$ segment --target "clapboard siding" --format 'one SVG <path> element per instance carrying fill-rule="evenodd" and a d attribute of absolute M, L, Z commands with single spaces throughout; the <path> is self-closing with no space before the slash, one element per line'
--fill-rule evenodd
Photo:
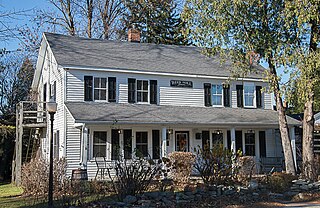
<path fill-rule="evenodd" d="M 74 120 L 68 111 L 66 111 L 67 128 L 66 139 L 66 149 L 67 169 L 67 175 L 71 175 L 72 170 L 80 167 L 80 139 L 81 133 L 80 135 L 80 130 L 75 128 L 74 125 Z"/>
<path fill-rule="evenodd" d="M 185 78 L 170 76 L 149 75 L 139 74 L 121 73 L 102 71 L 90 71 L 70 69 L 67 72 L 67 102 L 82 102 L 84 99 L 84 76 L 111 77 L 117 77 L 117 103 L 128 103 L 128 78 L 132 78 L 144 80 L 158 80 L 158 105 L 164 105 L 189 106 L 196 106 L 200 107 L 204 106 L 204 94 L 203 83 L 222 84 L 224 80 L 215 79 L 193 78 Z M 231 106 L 236 109 L 237 105 L 236 85 L 244 83 L 240 81 L 231 81 Z M 192 81 L 193 85 L 193 88 L 171 87 L 170 84 L 170 80 L 179 80 Z M 263 92 L 263 97 L 262 97 L 265 108 L 270 109 L 272 108 L 271 95 Z M 255 84 L 265 87 L 267 83 L 257 82 Z"/>

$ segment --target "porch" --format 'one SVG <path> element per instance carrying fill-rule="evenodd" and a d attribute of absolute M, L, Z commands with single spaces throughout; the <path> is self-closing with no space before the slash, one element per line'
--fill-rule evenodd
<path fill-rule="evenodd" d="M 163 157 L 174 151 L 188 151 L 193 152 L 197 148 L 202 148 L 206 145 L 212 148 L 216 144 L 220 144 L 234 152 L 241 151 L 243 155 L 254 156 L 257 163 L 279 167 L 279 162 L 283 156 L 279 133 L 274 129 L 278 129 L 277 112 L 269 110 L 253 109 L 214 108 L 196 107 L 164 106 L 139 105 L 135 104 L 121 104 L 103 103 L 97 104 L 89 103 L 66 103 L 71 116 L 67 129 L 77 129 L 79 136 L 67 135 L 67 148 L 69 143 L 79 142 L 79 151 L 67 151 L 68 171 L 70 175 L 73 168 L 87 168 L 89 179 L 95 178 L 97 171 L 97 165 L 95 161 L 95 155 L 99 154 L 106 159 L 106 163 L 111 164 L 113 160 L 119 158 L 130 159 L 137 151 L 143 156 L 155 159 Z M 290 125 L 291 143 L 293 151 L 295 152 L 294 127 L 296 120 L 288 119 Z"/>

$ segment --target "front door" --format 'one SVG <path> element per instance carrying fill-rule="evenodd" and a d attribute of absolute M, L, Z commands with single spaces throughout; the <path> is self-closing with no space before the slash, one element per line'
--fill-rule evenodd
<path fill-rule="evenodd" d="M 189 151 L 189 132 L 187 131 L 179 131 L 175 133 L 176 141 L 176 151 L 180 151 L 187 152 Z"/>

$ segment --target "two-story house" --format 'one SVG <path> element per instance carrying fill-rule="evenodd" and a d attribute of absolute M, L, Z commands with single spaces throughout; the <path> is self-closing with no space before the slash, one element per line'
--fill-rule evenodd
<path fill-rule="evenodd" d="M 231 75 L 232 63 L 228 62 L 223 63 L 217 58 L 209 58 L 202 54 L 200 49 L 196 47 L 139 43 L 139 34 L 134 30 L 129 30 L 129 42 L 88 39 L 49 33 L 44 33 L 32 87 L 38 94 L 38 101 L 48 102 L 50 98 L 57 102 L 58 108 L 54 122 L 54 157 L 65 157 L 67 161 L 67 174 L 71 176 L 71 171 L 80 167 L 87 169 L 89 178 L 94 178 L 97 170 L 95 156 L 103 156 L 109 161 L 122 157 L 126 159 L 132 158 L 134 152 L 156 159 L 175 151 L 192 151 L 196 148 L 219 143 L 234 151 L 241 150 L 244 155 L 255 156 L 257 161 L 261 158 L 283 158 L 281 143 L 277 132 L 278 124 L 277 112 L 273 110 L 272 95 L 260 89 L 268 88 L 268 83 L 263 80 L 263 67 L 257 67 L 258 73 L 253 73 L 244 78 L 228 81 Z M 40 142 L 42 152 L 47 158 L 49 153 L 49 127 Z M 288 117 L 292 141 L 292 148 L 295 153 L 294 126 L 299 122 Z"/>

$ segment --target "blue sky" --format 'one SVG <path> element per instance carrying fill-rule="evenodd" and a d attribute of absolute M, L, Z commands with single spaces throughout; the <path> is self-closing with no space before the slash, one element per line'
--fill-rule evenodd
<path fill-rule="evenodd" d="M 14 27 L 16 26 L 21 27 L 25 25 L 31 25 L 30 19 L 32 19 L 32 16 L 36 14 L 32 10 L 49 8 L 51 7 L 47 0 L 0 0 L 0 14 L 3 13 L 18 11 L 26 10 L 30 10 L 26 13 L 30 16 L 19 16 L 15 18 L 10 20 L 10 21 L 6 20 L 6 23 L 10 25 L 8 26 Z M 8 50 L 16 50 L 19 46 L 19 42 L 21 41 L 16 38 L 14 38 L 8 41 L 1 41 L 0 44 L 0 48 L 5 48 Z"/>

